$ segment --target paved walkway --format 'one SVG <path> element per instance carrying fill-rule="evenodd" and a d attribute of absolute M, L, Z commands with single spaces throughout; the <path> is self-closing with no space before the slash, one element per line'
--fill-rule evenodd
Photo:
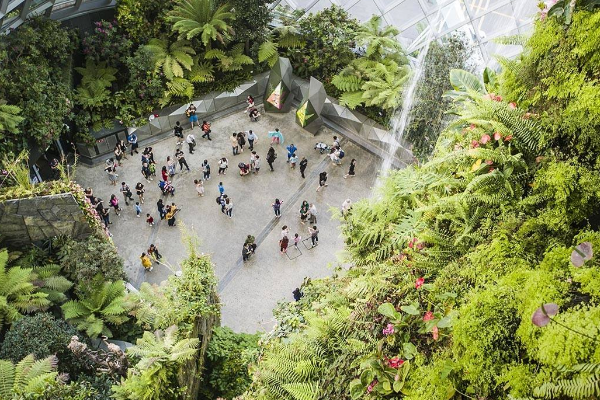
<path fill-rule="evenodd" d="M 263 114 L 261 121 L 252 124 L 241 111 L 212 122 L 212 141 L 203 140 L 198 127 L 194 129 L 198 145 L 193 155 L 188 155 L 187 144 L 183 149 L 192 172 L 179 172 L 173 179 L 177 195 L 165 199 L 165 205 L 173 201 L 182 209 L 177 218 L 201 238 L 200 250 L 213 256 L 222 304 L 222 324 L 240 332 L 269 331 L 274 324 L 272 310 L 280 299 L 292 300 L 292 291 L 301 284 L 305 277 L 322 277 L 332 274 L 331 266 L 339 264 L 337 254 L 344 249 L 339 230 L 339 221 L 331 218 L 331 208 L 339 208 L 347 197 L 354 202 L 370 195 L 379 170 L 380 160 L 352 143 L 342 143 L 346 156 L 341 167 L 333 165 L 313 148 L 316 142 L 323 141 L 330 144 L 335 133 L 323 127 L 316 137 L 295 125 L 293 112 L 285 114 Z M 119 217 L 111 211 L 111 230 L 115 244 L 124 260 L 129 281 L 137 287 L 144 281 L 159 283 L 172 273 L 168 267 L 158 264 L 152 272 L 145 273 L 138 258 L 153 242 L 174 271 L 179 269 L 178 263 L 186 256 L 185 246 L 181 244 L 179 228 L 168 227 L 164 221 L 150 227 L 145 224 L 145 213 L 149 212 L 158 220 L 156 205 L 161 193 L 157 186 L 162 165 L 166 165 L 166 157 L 174 154 L 176 139 L 170 137 L 153 145 L 158 175 L 150 184 L 142 178 L 140 156 L 129 157 L 118 170 L 119 182 L 124 181 L 133 189 L 137 181 L 146 184 L 146 195 L 142 218 L 136 218 L 133 206 L 125 207 L 119 187 L 110 185 L 102 164 L 91 168 L 81 165 L 77 169 L 77 180 L 82 186 L 94 188 L 94 193 L 107 203 L 112 193 L 117 194 L 124 210 Z M 303 199 L 317 206 L 320 245 L 310 251 L 301 245 L 301 254 L 289 246 L 289 257 L 280 254 L 278 244 L 282 225 L 288 225 L 291 235 L 298 233 L 304 238 L 308 237 L 308 225 L 301 225 L 298 211 Z M 260 137 L 254 148 L 262 159 L 260 174 L 239 177 L 237 164 L 242 161 L 248 163 L 250 153 L 247 148 L 242 154 L 233 157 L 229 141 L 231 133 L 251 129 Z M 286 141 L 276 149 L 278 157 L 274 164 L 275 171 L 271 173 L 265 159 L 269 146 L 268 131 L 280 127 Z M 304 180 L 298 171 L 289 169 L 285 147 L 290 143 L 297 145 L 299 158 L 306 156 L 309 162 Z M 233 219 L 226 218 L 216 203 L 218 181 L 223 181 L 226 193 L 234 202 Z M 205 183 L 206 193 L 204 197 L 198 197 L 192 180 L 201 178 L 200 166 L 204 159 L 208 160 L 212 170 L 211 179 Z M 247 234 L 253 234 L 260 243 L 255 255 L 246 263 L 241 262 L 241 248 Z M 323 169 L 329 173 L 329 186 L 317 193 L 318 175 Z M 228 158 L 230 166 L 226 175 L 218 176 L 217 160 L 224 156 Z M 275 198 L 283 199 L 282 216 L 275 220 L 271 205 Z M 357 177 L 344 179 L 351 158 L 357 158 Z"/>

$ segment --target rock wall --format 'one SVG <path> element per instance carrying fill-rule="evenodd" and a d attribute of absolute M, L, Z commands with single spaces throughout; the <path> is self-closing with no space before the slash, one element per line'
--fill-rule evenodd
<path fill-rule="evenodd" d="M 47 240 L 60 235 L 68 235 L 75 239 L 81 239 L 89 236 L 93 231 L 88 223 L 84 214 L 76 200 L 71 193 L 60 194 L 21 199 L 8 200 L 0 203 L 0 246 L 5 246 L 16 248 Z"/>

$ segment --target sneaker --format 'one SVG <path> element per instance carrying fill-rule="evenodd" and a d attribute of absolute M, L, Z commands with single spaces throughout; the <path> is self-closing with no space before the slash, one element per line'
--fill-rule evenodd
<path fill-rule="evenodd" d="M 138 218 L 140 218 L 140 215 L 137 215 Z"/>
<path fill-rule="evenodd" d="M 152 271 L 153 269 L 153 267 L 150 267 L 149 271 Z"/>

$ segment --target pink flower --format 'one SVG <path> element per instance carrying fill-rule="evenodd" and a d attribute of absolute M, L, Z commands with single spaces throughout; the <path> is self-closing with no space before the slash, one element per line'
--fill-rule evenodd
<path fill-rule="evenodd" d="M 387 365 L 392 368 L 397 368 L 401 367 L 404 362 L 404 360 L 400 359 L 400 358 L 396 356 L 392 358 L 387 360 L 386 361 Z"/>
<path fill-rule="evenodd" d="M 394 325 L 390 323 L 390 324 L 387 325 L 386 328 L 383 329 L 382 332 L 384 336 L 388 336 L 394 334 L 395 331 L 394 326 Z"/>
<path fill-rule="evenodd" d="M 509 141 L 512 140 L 513 136 L 514 135 L 507 135 L 504 139 L 505 141 Z"/>
<path fill-rule="evenodd" d="M 477 140 L 473 139 L 471 142 L 471 147 L 474 148 L 478 148 L 479 146 L 479 142 Z"/>
<path fill-rule="evenodd" d="M 493 166 L 493 161 L 491 160 L 486 160 L 485 162 L 486 164 L 491 166 L 492 164 Z"/>
<path fill-rule="evenodd" d="M 416 244 L 417 250 L 422 250 L 424 247 L 424 243 L 422 242 L 420 242 Z"/>
<path fill-rule="evenodd" d="M 427 311 L 423 317 L 423 321 L 426 322 L 434 319 L 434 315 L 432 311 Z"/>
<path fill-rule="evenodd" d="M 418 289 L 422 287 L 424 283 L 424 279 L 422 276 L 415 281 L 415 288 Z"/>
<path fill-rule="evenodd" d="M 509 104 L 509 108 L 514 109 L 518 108 L 517 107 L 516 103 L 514 102 L 510 102 Z"/>
<path fill-rule="evenodd" d="M 494 97 L 494 101 L 501 102 L 503 100 L 502 96 L 498 95 Z"/>
<path fill-rule="evenodd" d="M 476 125 L 474 124 L 470 124 L 469 129 L 470 129 L 472 130 L 476 128 Z"/>
<path fill-rule="evenodd" d="M 489 141 L 491 140 L 490 136 L 486 134 L 484 135 L 480 138 L 480 142 L 481 144 L 485 144 Z"/>
<path fill-rule="evenodd" d="M 502 136 L 500 132 L 494 132 L 494 136 L 493 134 L 494 140 L 496 140 L 497 141 L 502 139 Z"/>
<path fill-rule="evenodd" d="M 437 326 L 434 326 L 432 330 L 432 335 L 434 340 L 438 340 L 439 336 L 439 330 Z"/>
<path fill-rule="evenodd" d="M 496 168 L 491 167 L 488 172 L 489 173 L 493 172 L 495 169 Z"/>
<path fill-rule="evenodd" d="M 417 240 L 417 238 L 412 238 L 408 245 L 410 249 L 414 248 L 414 246 Z"/>
<path fill-rule="evenodd" d="M 524 114 L 523 117 L 525 119 L 529 119 L 532 115 L 532 113 L 528 112 Z"/>
<path fill-rule="evenodd" d="M 375 379 L 368 385 L 367 390 L 368 391 L 366 392 L 371 393 L 373 389 L 378 383 L 377 379 Z"/>

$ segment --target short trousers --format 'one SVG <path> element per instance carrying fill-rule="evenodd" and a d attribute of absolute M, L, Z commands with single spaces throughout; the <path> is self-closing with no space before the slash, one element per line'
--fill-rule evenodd
<path fill-rule="evenodd" d="M 198 118 L 197 115 L 190 115 L 189 119 L 191 123 L 192 122 L 198 122 Z"/>

